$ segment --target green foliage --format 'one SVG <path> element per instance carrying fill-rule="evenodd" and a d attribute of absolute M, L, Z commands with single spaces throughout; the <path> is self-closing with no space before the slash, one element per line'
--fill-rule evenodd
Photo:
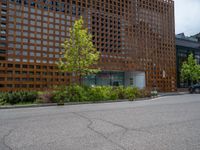
<path fill-rule="evenodd" d="M 62 45 L 64 52 L 63 51 L 64 56 L 65 57 L 61 58 L 57 65 L 61 71 L 66 72 L 75 73 L 75 75 L 80 76 L 87 75 L 93 73 L 95 73 L 99 71 L 99 69 L 94 69 L 90 67 L 98 62 L 100 54 L 99 53 L 94 46 L 92 40 L 92 35 L 88 33 L 87 29 L 83 28 L 84 22 L 81 16 L 81 18 L 79 20 L 75 21 L 74 25 L 72 29 L 70 29 L 70 38 L 65 40 L 65 41 Z"/>
<path fill-rule="evenodd" d="M 140 98 L 151 97 L 151 91 L 147 89 L 142 89 L 138 92 L 140 92 Z"/>
<path fill-rule="evenodd" d="M 127 89 L 122 86 L 118 86 L 120 87 L 115 87 L 114 90 L 116 94 L 117 92 L 118 99 L 126 99 L 126 96 L 125 89 Z"/>
<path fill-rule="evenodd" d="M 70 101 L 74 102 L 81 101 L 79 102 L 83 101 L 87 101 L 88 99 L 88 95 L 87 88 L 83 86 L 73 85 L 75 86 L 71 86 L 67 87 L 67 92 L 69 100 Z"/>
<path fill-rule="evenodd" d="M 38 92 L 38 96 L 37 103 L 50 103 L 55 102 L 53 100 L 53 96 L 54 96 L 52 92 L 53 91 L 45 91 L 43 92 Z"/>
<path fill-rule="evenodd" d="M 103 101 L 110 100 L 125 99 L 134 100 L 135 98 L 144 97 L 143 95 L 143 91 L 140 91 L 138 88 L 134 87 L 121 87 L 101 86 L 97 86 L 93 87 L 83 86 L 74 85 L 72 86 L 57 88 L 54 92 L 54 101 L 58 102 L 74 102 L 93 101 Z"/>
<path fill-rule="evenodd" d="M 36 101 L 37 97 L 37 92 L 14 92 L 10 93 L 0 93 L 0 103 L 1 105 L 6 104 L 10 104 L 12 105 L 20 103 L 32 103 Z"/>
<path fill-rule="evenodd" d="M 189 80 L 193 82 L 198 81 L 200 80 L 200 65 L 197 64 L 197 62 L 194 57 L 193 54 L 190 54 L 186 62 L 184 62 L 181 68 L 181 79 L 184 81 Z"/>
<path fill-rule="evenodd" d="M 112 91 L 113 90 L 112 87 L 106 86 L 95 86 L 97 87 L 92 87 L 90 90 L 90 100 L 93 101 L 109 100 L 113 100 L 117 99 L 118 96 L 117 96 L 116 92 Z"/>
<path fill-rule="evenodd" d="M 74 85 L 72 86 L 66 86 L 68 87 L 63 86 L 55 88 L 53 91 L 35 92 L 20 92 L 4 93 L 0 93 L 0 105 L 10 104 L 12 105 L 16 104 L 33 103 L 35 102 L 40 103 L 51 103 L 55 102 L 59 104 L 62 104 L 68 102 L 84 102 L 89 101 L 93 102 L 100 101 L 114 100 L 121 99 L 126 99 L 133 100 L 136 98 L 142 97 L 146 97 L 148 92 L 145 90 L 139 90 L 138 88 L 132 87 L 121 87 L 123 86 L 118 87 L 104 86 L 97 86 L 93 87 Z"/>
<path fill-rule="evenodd" d="M 125 89 L 125 97 L 130 100 L 134 100 L 135 98 L 140 97 L 139 89 L 135 87 L 128 87 L 126 88 Z"/>
<path fill-rule="evenodd" d="M 8 96 L 8 94 L 6 93 L 0 93 L 0 105 L 2 105 L 6 104 Z"/>
<path fill-rule="evenodd" d="M 67 102 L 69 101 L 67 88 L 64 86 L 60 86 L 62 87 L 57 87 L 55 91 L 53 93 L 53 101 L 58 103 L 62 103 Z"/>

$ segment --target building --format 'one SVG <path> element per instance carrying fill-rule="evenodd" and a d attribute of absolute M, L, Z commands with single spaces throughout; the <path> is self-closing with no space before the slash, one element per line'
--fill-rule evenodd
<path fill-rule="evenodd" d="M 75 20 L 82 16 L 90 32 L 93 36 L 93 41 L 98 51 L 101 51 L 101 58 L 99 62 L 99 66 L 103 71 L 96 76 L 85 77 L 85 82 L 90 84 L 113 85 L 131 85 L 141 87 L 155 88 L 161 91 L 176 91 L 176 60 L 174 22 L 174 4 L 173 0 L 83 0 L 1 0 L 0 3 L 1 30 L 0 34 L 0 91 L 23 90 L 41 90 L 54 85 L 67 84 L 74 77 L 69 74 L 59 73 L 56 67 L 55 63 L 60 56 L 61 49 L 60 45 L 65 39 L 69 37 L 69 30 Z"/>
<path fill-rule="evenodd" d="M 180 88 L 188 88 L 189 85 L 190 87 L 190 83 L 189 81 L 185 82 L 181 81 L 180 76 L 181 66 L 183 63 L 183 62 L 187 60 L 188 56 L 192 53 L 197 61 L 198 64 L 200 64 L 200 33 L 189 37 L 185 36 L 184 33 L 181 33 L 176 35 L 176 43 L 177 61 L 177 87 Z"/>

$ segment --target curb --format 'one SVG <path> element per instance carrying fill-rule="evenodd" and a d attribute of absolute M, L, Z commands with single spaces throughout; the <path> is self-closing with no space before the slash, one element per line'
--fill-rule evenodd
<path fill-rule="evenodd" d="M 43 107 L 58 106 L 58 104 L 56 103 L 51 103 L 47 104 L 38 104 L 22 105 L 14 105 L 0 106 L 0 110 L 3 109 L 10 109 L 25 108 L 30 108 Z M 102 101 L 86 102 L 74 102 L 64 103 L 64 105 L 59 106 L 59 107 L 71 105 L 76 105 L 91 104 L 95 104 L 108 103 L 123 102 L 127 102 L 132 100 L 124 99 L 120 99 L 118 100 L 114 100 Z M 148 97 L 146 98 L 140 98 L 133 100 L 133 102 L 135 101 L 150 100 L 155 98 Z"/>
<path fill-rule="evenodd" d="M 189 92 L 180 92 L 176 93 L 168 93 L 162 94 L 158 94 L 158 97 L 170 96 L 174 96 L 183 95 L 189 94 Z"/>
<path fill-rule="evenodd" d="M 0 110 L 3 109 L 10 109 L 25 108 L 30 108 L 43 107 L 58 106 L 58 104 L 56 103 L 51 103 L 47 104 L 38 104 L 22 105 L 14 105 L 0 106 Z M 108 103 L 123 102 L 127 102 L 132 100 L 124 99 L 118 99 L 120 100 L 116 100 L 102 101 L 86 102 L 74 102 L 64 103 L 64 105 L 60 106 L 59 107 L 71 105 L 75 105 L 90 104 L 95 104 Z M 152 97 L 140 98 L 133 100 L 133 102 L 136 101 L 150 100 L 160 97 L 170 96 L 183 95 L 190 93 L 188 92 L 185 92 L 181 93 L 168 93 L 161 95 L 158 94 L 158 96 Z"/>

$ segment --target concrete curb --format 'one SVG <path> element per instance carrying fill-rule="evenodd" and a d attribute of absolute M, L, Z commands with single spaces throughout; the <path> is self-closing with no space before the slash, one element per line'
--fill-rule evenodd
<path fill-rule="evenodd" d="M 181 95 L 185 95 L 190 93 L 188 92 L 176 92 L 172 93 L 162 93 L 158 94 L 158 97 L 171 96 L 175 96 L 178 95 L 176 96 Z"/>
<path fill-rule="evenodd" d="M 58 106 L 58 104 L 56 103 L 50 103 L 48 104 L 38 104 L 22 105 L 12 105 L 0 106 L 0 109 L 8 109 L 23 108 L 27 108 L 42 107 L 47 107 L 54 106 Z M 89 104 L 93 104 L 108 103 L 123 102 L 131 101 L 132 100 L 124 99 L 118 99 L 120 100 L 116 100 L 102 101 L 86 102 L 74 102 L 64 103 L 64 105 L 60 105 L 60 106 L 75 105 Z M 139 98 L 132 101 L 136 101 L 149 100 L 153 99 L 155 98 L 148 97 L 146 98 Z"/>
<path fill-rule="evenodd" d="M 22 105 L 14 105 L 0 106 L 0 109 L 11 109 L 24 108 L 28 108 L 43 107 L 58 106 L 58 104 L 56 103 L 49 103 L 47 104 L 38 104 Z M 132 100 L 124 99 L 120 99 L 118 100 L 101 101 L 87 102 L 72 102 L 66 103 L 63 105 L 61 106 L 74 105 L 91 104 L 93 104 L 108 103 L 121 102 L 125 102 L 130 101 Z M 184 95 L 190 93 L 188 92 L 183 92 L 179 93 L 168 93 L 158 94 L 158 96 L 152 97 L 140 98 L 133 100 L 133 102 L 136 101 L 150 100 L 160 97 L 171 96 L 180 95 Z"/>

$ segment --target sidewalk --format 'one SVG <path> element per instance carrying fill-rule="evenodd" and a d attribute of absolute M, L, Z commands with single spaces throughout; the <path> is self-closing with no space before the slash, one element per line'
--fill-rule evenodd
<path fill-rule="evenodd" d="M 157 96 L 161 97 L 165 96 L 169 96 L 182 95 L 189 94 L 189 92 L 187 91 L 183 91 L 185 92 L 169 92 L 165 93 L 167 92 L 163 93 L 162 92 L 157 94 L 159 95 Z"/>

